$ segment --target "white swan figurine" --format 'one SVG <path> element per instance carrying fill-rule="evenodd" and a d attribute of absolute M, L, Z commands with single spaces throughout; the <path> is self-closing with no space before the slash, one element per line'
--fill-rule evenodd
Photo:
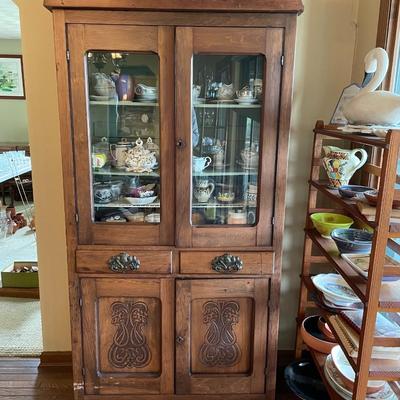
<path fill-rule="evenodd" d="M 400 96 L 388 91 L 376 90 L 382 83 L 387 73 L 389 64 L 389 58 L 387 52 L 381 48 L 375 48 L 369 52 L 365 58 L 365 73 L 375 73 L 370 82 L 355 96 L 344 106 L 344 114 L 350 124 L 367 125 L 388 125 L 392 126 L 400 124 Z"/>

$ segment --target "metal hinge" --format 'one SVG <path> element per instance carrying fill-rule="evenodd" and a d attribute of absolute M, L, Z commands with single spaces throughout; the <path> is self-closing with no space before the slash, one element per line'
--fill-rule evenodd
<path fill-rule="evenodd" d="M 275 223 L 275 219 L 273 216 L 271 219 L 271 224 L 274 225 Z"/>
<path fill-rule="evenodd" d="M 82 368 L 82 376 L 85 377 L 86 372 L 85 368 Z"/>
<path fill-rule="evenodd" d="M 67 61 L 70 61 L 70 51 L 68 50 L 66 50 L 66 57 Z"/>
<path fill-rule="evenodd" d="M 281 57 L 281 66 L 284 66 L 285 61 L 285 57 L 283 54 Z"/>
<path fill-rule="evenodd" d="M 77 223 L 79 223 L 79 216 L 76 212 L 75 217 L 76 224 Z"/>
<path fill-rule="evenodd" d="M 79 306 L 82 307 L 83 306 L 83 302 L 82 298 L 79 298 Z"/>

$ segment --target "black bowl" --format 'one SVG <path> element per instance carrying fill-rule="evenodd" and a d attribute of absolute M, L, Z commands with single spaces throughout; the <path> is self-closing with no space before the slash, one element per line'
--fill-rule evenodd
<path fill-rule="evenodd" d="M 367 191 L 374 190 L 374 189 L 369 187 L 357 185 L 343 185 L 337 190 L 339 190 L 339 194 L 344 198 L 351 198 L 356 197 L 363 193 Z"/>
<path fill-rule="evenodd" d="M 334 229 L 331 234 L 331 237 L 335 242 L 341 254 L 342 253 L 370 253 L 372 245 L 373 235 L 372 233 L 363 230 L 350 228 L 346 229 L 338 228 L 340 229 Z"/>
<path fill-rule="evenodd" d="M 329 399 L 329 396 L 322 381 L 318 371 L 311 360 L 303 359 L 304 360 L 296 361 L 287 366 L 284 373 L 285 381 L 292 392 L 301 399 L 306 400 L 314 400 Z"/>

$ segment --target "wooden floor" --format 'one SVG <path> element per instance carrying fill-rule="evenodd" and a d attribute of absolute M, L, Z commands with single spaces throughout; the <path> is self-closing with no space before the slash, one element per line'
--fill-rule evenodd
<path fill-rule="evenodd" d="M 19 358 L 20 359 L 0 358 L 0 400 L 68 400 L 73 400 L 72 381 L 72 374 L 69 368 L 61 368 L 50 367 L 38 369 L 39 359 Z M 280 369 L 278 379 L 276 400 L 294 400 L 298 397 L 293 396 L 286 387 L 285 383 L 282 376 L 282 369 Z M 229 395 L 226 399 L 229 400 Z"/>

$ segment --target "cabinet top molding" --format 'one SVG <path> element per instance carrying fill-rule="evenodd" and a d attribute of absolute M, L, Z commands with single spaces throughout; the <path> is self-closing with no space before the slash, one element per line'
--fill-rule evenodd
<path fill-rule="evenodd" d="M 44 0 L 44 5 L 49 9 L 61 8 L 72 9 L 102 9 L 119 10 L 174 11 L 218 11 L 241 12 L 269 12 L 292 13 L 301 14 L 304 8 L 301 0 Z"/>

